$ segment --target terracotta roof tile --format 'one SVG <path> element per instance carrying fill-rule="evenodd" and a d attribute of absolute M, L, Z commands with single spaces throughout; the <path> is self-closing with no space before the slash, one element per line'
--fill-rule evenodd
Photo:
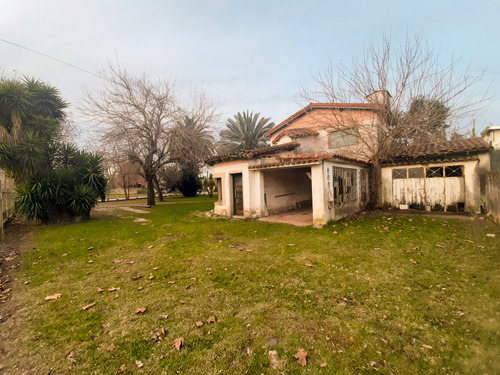
<path fill-rule="evenodd" d="M 273 141 L 272 143 L 274 144 L 278 142 L 281 138 L 285 136 L 289 136 L 292 139 L 314 135 L 317 135 L 318 133 L 317 131 L 312 129 L 306 128 L 297 128 L 295 129 L 291 129 L 282 131 Z"/>
<path fill-rule="evenodd" d="M 390 156 L 392 157 L 417 156 L 440 155 L 454 153 L 458 153 L 474 151 L 482 151 L 491 149 L 491 145 L 482 139 L 477 137 L 472 138 L 467 138 L 435 143 L 417 144 L 403 147 L 394 151 Z"/>
<path fill-rule="evenodd" d="M 275 167 L 306 164 L 315 163 L 325 160 L 332 160 L 339 159 L 351 162 L 354 162 L 362 164 L 369 164 L 362 160 L 351 158 L 343 155 L 333 154 L 294 154 L 292 155 L 263 155 L 260 157 L 264 160 L 262 164 L 258 165 L 250 166 L 249 169 L 259 169 Z M 269 161 L 265 161 L 266 158 L 274 159 Z"/>
<path fill-rule="evenodd" d="M 249 150 L 245 150 L 238 152 L 224 154 L 215 156 L 206 160 L 205 163 L 211 165 L 221 162 L 235 160 L 248 160 L 260 155 L 267 154 L 273 154 L 277 152 L 284 151 L 289 151 L 297 148 L 300 144 L 296 142 L 290 142 L 284 144 Z"/>
<path fill-rule="evenodd" d="M 483 152 L 492 149 L 492 146 L 482 139 L 477 137 L 473 137 L 443 142 L 434 143 L 418 144 L 402 147 L 394 150 L 388 157 L 383 160 L 383 163 L 388 163 L 402 159 L 412 159 L 443 156 L 457 154 L 463 154 Z"/>
<path fill-rule="evenodd" d="M 286 125 L 308 112 L 317 109 L 331 109 L 370 110 L 379 110 L 385 108 L 385 104 L 367 103 L 310 103 L 309 105 L 301 109 L 270 130 L 263 135 L 268 136 L 274 133 L 281 128 Z"/>

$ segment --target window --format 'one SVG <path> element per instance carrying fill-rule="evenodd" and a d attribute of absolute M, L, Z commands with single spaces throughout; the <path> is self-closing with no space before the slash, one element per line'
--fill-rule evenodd
<path fill-rule="evenodd" d="M 332 176 L 334 201 L 334 205 L 337 206 L 348 203 L 357 201 L 357 169 L 352 169 L 337 167 L 332 167 Z"/>
<path fill-rule="evenodd" d="M 334 148 L 353 145 L 357 143 L 357 137 L 356 133 L 354 129 L 347 129 L 345 130 L 336 131 L 330 133 L 329 140 L 329 147 Z"/>
<path fill-rule="evenodd" d="M 426 168 L 426 176 L 427 178 L 431 178 L 444 177 L 443 171 L 443 167 L 430 167 Z"/>
<path fill-rule="evenodd" d="M 218 202 L 222 202 L 222 196 L 223 192 L 222 183 L 222 179 L 220 178 L 215 178 L 217 191 L 218 201 Z"/>
<path fill-rule="evenodd" d="M 393 180 L 396 179 L 406 179 L 407 177 L 407 169 L 405 168 L 401 169 L 393 169 L 392 172 L 392 176 Z"/>
<path fill-rule="evenodd" d="M 445 176 L 448 177 L 463 177 L 463 165 L 457 165 L 455 166 L 449 166 L 445 167 Z"/>
<path fill-rule="evenodd" d="M 422 167 L 418 167 L 416 168 L 409 168 L 408 171 L 408 178 L 424 178 L 424 168 Z"/>

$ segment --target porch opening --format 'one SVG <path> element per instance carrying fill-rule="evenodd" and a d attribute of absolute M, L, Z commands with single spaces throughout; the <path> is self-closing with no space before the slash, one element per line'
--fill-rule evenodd
<path fill-rule="evenodd" d="M 288 168 L 268 170 L 263 172 L 264 180 L 265 207 L 268 214 L 271 215 L 300 209 L 309 212 L 312 220 L 312 198 L 311 175 L 311 167 L 303 167 L 301 168 Z"/>

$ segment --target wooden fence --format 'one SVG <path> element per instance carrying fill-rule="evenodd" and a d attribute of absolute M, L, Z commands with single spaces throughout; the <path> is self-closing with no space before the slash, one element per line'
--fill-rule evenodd
<path fill-rule="evenodd" d="M 487 172 L 486 175 L 486 190 L 485 188 L 486 208 L 487 210 L 492 216 L 497 223 L 500 223 L 500 169 L 495 171 Z"/>

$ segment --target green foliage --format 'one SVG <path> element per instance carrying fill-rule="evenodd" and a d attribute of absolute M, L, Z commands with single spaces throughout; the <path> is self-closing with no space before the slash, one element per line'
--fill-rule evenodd
<path fill-rule="evenodd" d="M 238 151 L 258 148 L 267 146 L 267 140 L 263 135 L 275 125 L 269 118 L 260 117 L 260 113 L 255 113 L 247 111 L 242 113 L 239 112 L 232 118 L 227 119 L 226 124 L 226 128 L 220 132 L 221 141 L 219 145 L 219 153 L 233 152 Z"/>
<path fill-rule="evenodd" d="M 182 176 L 176 187 L 185 197 L 193 197 L 197 195 L 198 190 L 202 188 L 200 180 L 197 175 L 189 173 L 182 174 Z"/>
<path fill-rule="evenodd" d="M 17 203 L 19 211 L 29 218 L 45 222 L 71 219 L 77 217 L 88 218 L 90 211 L 96 204 L 98 198 L 104 199 L 106 183 L 102 169 L 102 158 L 98 155 L 79 150 L 73 145 L 59 142 L 60 130 L 60 122 L 65 116 L 63 110 L 67 105 L 60 97 L 57 89 L 38 80 L 26 78 L 22 81 L 8 80 L 0 81 L 0 134 L 2 141 L 0 145 L 0 167 L 7 171 L 16 181 L 18 194 Z"/>

